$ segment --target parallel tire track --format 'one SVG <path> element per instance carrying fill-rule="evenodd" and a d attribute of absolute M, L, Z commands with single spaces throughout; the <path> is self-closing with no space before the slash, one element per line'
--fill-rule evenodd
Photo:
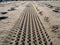
<path fill-rule="evenodd" d="M 43 25 L 39 17 L 38 16 L 38 15 L 35 10 L 32 4 L 28 4 L 26 8 L 21 15 L 21 17 L 17 22 L 14 27 L 9 33 L 4 42 L 4 45 L 52 45 L 52 42 L 50 38 Z"/>

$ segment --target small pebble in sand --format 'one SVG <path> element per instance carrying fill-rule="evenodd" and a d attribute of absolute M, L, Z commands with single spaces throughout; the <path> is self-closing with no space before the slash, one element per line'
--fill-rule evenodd
<path fill-rule="evenodd" d="M 53 29 L 55 30 L 59 28 L 59 26 L 57 25 L 53 25 L 52 28 Z"/>
<path fill-rule="evenodd" d="M 2 14 L 7 14 L 9 12 L 0 12 Z"/>
<path fill-rule="evenodd" d="M 52 32 L 58 32 L 59 30 L 58 31 L 59 27 L 58 25 L 53 25 L 52 27 L 51 25 Z"/>
<path fill-rule="evenodd" d="M 49 22 L 49 17 L 46 17 L 45 15 L 44 20 L 45 22 Z"/>
<path fill-rule="evenodd" d="M 41 15 L 43 15 L 43 12 L 41 11 L 38 13 Z"/>
<path fill-rule="evenodd" d="M 52 11 L 60 13 L 60 7 L 56 7 L 56 8 L 52 10 Z"/>
<path fill-rule="evenodd" d="M 58 34 L 58 38 L 60 38 L 60 34 Z"/>
<path fill-rule="evenodd" d="M 36 7 L 37 11 L 39 11 L 38 7 L 37 9 Z"/>
<path fill-rule="evenodd" d="M 9 8 L 8 11 L 11 11 L 16 10 L 13 6 L 10 10 Z"/>
<path fill-rule="evenodd" d="M 60 38 L 60 36 L 57 37 Z"/>
<path fill-rule="evenodd" d="M 2 20 L 7 18 L 9 17 L 3 16 L 1 18 L 0 16 L 0 20 Z"/>

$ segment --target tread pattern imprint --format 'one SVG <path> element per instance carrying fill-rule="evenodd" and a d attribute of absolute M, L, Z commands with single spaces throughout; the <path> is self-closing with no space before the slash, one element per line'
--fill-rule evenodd
<path fill-rule="evenodd" d="M 52 42 L 50 38 L 43 25 L 41 21 L 40 20 L 40 19 L 37 14 L 32 4 L 28 4 L 22 13 L 20 17 L 20 19 L 18 19 L 18 20 L 12 30 L 11 30 L 6 38 L 3 43 L 5 43 L 2 45 L 52 45 Z"/>

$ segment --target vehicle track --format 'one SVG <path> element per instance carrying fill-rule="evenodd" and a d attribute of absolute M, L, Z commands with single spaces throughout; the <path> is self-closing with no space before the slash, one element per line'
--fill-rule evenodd
<path fill-rule="evenodd" d="M 2 45 L 52 45 L 52 42 L 50 38 L 43 25 L 39 17 L 38 16 L 38 15 L 35 10 L 32 4 L 28 4 L 23 12 L 18 20 L 13 28 L 9 33 L 4 41 L 4 44 Z"/>

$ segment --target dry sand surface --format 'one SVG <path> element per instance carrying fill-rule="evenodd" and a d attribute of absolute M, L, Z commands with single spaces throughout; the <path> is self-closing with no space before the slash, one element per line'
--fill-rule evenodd
<path fill-rule="evenodd" d="M 48 2 L 49 1 L 45 2 L 44 1 L 37 3 L 36 7 L 39 9 L 38 14 L 41 10 L 43 14 L 42 17 L 39 13 L 40 18 L 46 29 L 46 30 L 50 36 L 53 42 L 53 45 L 60 45 L 60 13 L 52 11 L 53 9 L 54 11 L 55 7 L 60 7 L 59 4 L 60 6 L 60 2 L 56 1 L 58 2 L 52 2 L 54 1 Z M 51 28 L 54 26 L 56 27 L 54 28 L 58 27 L 56 30 Z M 51 8 L 46 5 L 48 5 L 55 6 Z M 47 19 L 44 17 L 49 17 Z"/>
<path fill-rule="evenodd" d="M 33 26 L 32 26 L 32 23 L 31 23 L 32 21 L 31 20 L 34 20 L 34 19 L 36 15 L 39 17 L 44 27 L 46 32 L 48 33 L 50 39 L 51 39 L 52 44 L 50 44 L 50 42 L 47 42 L 48 44 L 45 44 L 45 45 L 60 45 L 60 2 L 57 1 L 57 2 L 54 1 L 55 2 L 51 1 L 50 3 L 49 1 L 38 1 L 36 2 L 36 1 L 34 1 L 32 2 L 32 1 L 17 1 L 17 2 L 14 1 L 13 2 L 11 1 L 11 2 L 2 2 L 0 3 L 0 45 L 10 45 L 10 44 L 6 44 L 4 43 L 5 39 L 8 37 L 8 35 L 10 31 L 13 30 L 13 28 L 15 28 L 17 29 L 16 26 L 18 27 L 17 25 L 20 25 L 16 23 L 20 21 L 21 22 L 21 20 L 23 20 L 23 19 L 19 20 L 22 17 L 23 18 L 23 15 L 26 15 L 28 22 L 29 22 L 29 16 L 27 16 L 28 15 L 30 14 L 35 16 L 30 16 L 30 23 L 27 23 L 27 25 L 26 26 L 28 27 L 28 24 L 30 24 L 31 27 L 30 28 L 32 28 Z M 32 33 L 34 33 L 32 32 L 32 29 L 29 30 L 31 31 L 31 42 L 32 44 L 31 45 L 34 45 L 33 42 L 32 38 L 34 38 L 32 37 Z M 37 45 L 42 45 L 38 43 L 40 41 L 37 40 Z M 26 37 L 28 37 L 27 35 L 29 34 L 27 34 L 28 33 L 28 31 L 26 32 Z M 25 45 L 29 45 L 27 44 L 28 42 L 25 41 Z M 21 36 L 21 39 L 22 39 L 23 32 Z M 35 31 L 36 32 L 36 35 L 38 35 L 37 32 Z M 23 29 L 25 28 L 23 27 L 23 29 L 22 29 L 23 31 L 22 32 L 24 31 Z M 38 28 L 38 24 L 37 24 L 37 28 Z M 25 18 L 25 21 L 26 21 L 26 18 Z M 25 22 L 24 22 L 24 25 L 25 25 Z M 19 45 L 20 45 L 21 41 L 20 42 Z M 12 45 L 15 45 L 15 44 L 12 44 Z M 30 5 L 31 7 L 29 7 Z M 32 9 L 30 10 L 30 8 Z M 25 11 L 25 13 L 23 13 Z M 37 20 L 39 22 L 39 20 Z M 33 21 L 34 23 L 36 23 Z M 28 28 L 26 30 L 28 30 Z M 36 28 L 35 30 L 37 30 Z M 44 30 L 42 30 L 44 32 Z M 45 35 L 45 33 L 43 33 Z M 17 43 L 16 45 L 18 45 Z M 9 43 L 9 42 L 6 42 Z M 43 45 L 44 45 L 44 42 Z M 27 13 L 25 14 L 25 13 Z M 31 18 L 31 17 L 33 17 Z M 26 39 L 27 40 L 27 38 Z M 27 6 L 28 5 L 28 6 Z M 27 8 L 28 7 L 28 8 Z M 28 11 L 27 11 L 28 10 Z M 35 11 L 35 12 L 34 11 Z M 36 13 L 37 13 L 37 14 Z M 21 16 L 22 15 L 22 16 Z M 36 21 L 36 20 L 35 20 Z M 37 22 L 36 22 L 37 23 Z M 22 23 L 21 23 L 22 24 Z M 35 25 L 34 25 L 35 26 Z M 14 26 L 15 26 L 15 27 Z M 35 28 L 35 27 L 34 27 Z M 38 29 L 39 30 L 39 29 Z M 18 31 L 18 30 L 17 30 Z M 16 34 L 17 35 L 17 34 Z M 37 36 L 36 36 L 37 37 Z M 38 38 L 37 38 L 38 39 Z M 16 40 L 16 39 L 15 39 Z M 48 39 L 47 39 L 48 40 Z"/>

